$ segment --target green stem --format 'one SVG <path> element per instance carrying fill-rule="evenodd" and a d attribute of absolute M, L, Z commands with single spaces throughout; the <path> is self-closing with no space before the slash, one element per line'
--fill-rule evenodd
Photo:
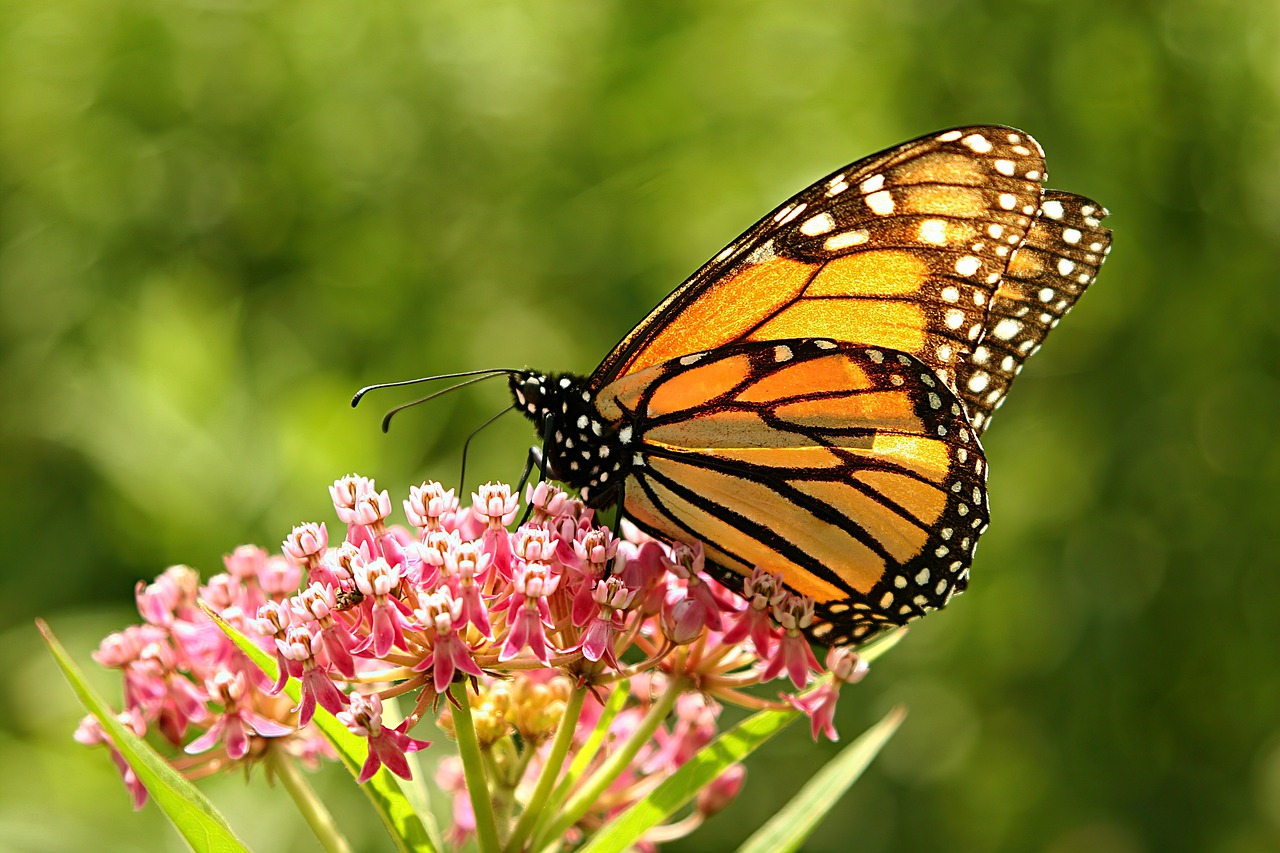
<path fill-rule="evenodd" d="M 544 817 L 544 808 L 572 744 L 577 724 L 587 691 L 582 687 L 571 692 L 549 753 L 534 790 L 524 808 L 505 849 L 505 853 L 515 853 L 524 842 L 540 818 Z"/>
<path fill-rule="evenodd" d="M 540 833 L 534 849 L 540 849 L 552 840 L 560 837 L 589 811 L 598 799 L 627 768 L 641 748 L 650 742 L 655 732 L 671 711 L 686 682 L 681 678 L 673 678 L 665 691 L 650 709 L 627 741 L 616 751 L 611 754 L 568 802 L 554 824 Z"/>
<path fill-rule="evenodd" d="M 477 843 L 481 853 L 498 853 L 501 849 L 496 828 L 495 818 L 483 767 L 483 759 L 475 732 L 465 682 L 452 684 L 450 690 L 458 705 L 454 709 L 454 731 L 464 769 L 465 780 L 476 821 Z"/>
<path fill-rule="evenodd" d="M 336 825 L 331 815 L 310 785 L 293 759 L 277 750 L 272 750 L 268 759 L 271 770 L 281 781 L 325 851 L 329 853 L 351 853 L 351 847 Z"/>

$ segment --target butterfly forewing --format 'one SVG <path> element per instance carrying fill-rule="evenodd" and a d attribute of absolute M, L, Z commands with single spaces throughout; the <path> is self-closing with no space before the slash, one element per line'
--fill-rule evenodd
<path fill-rule="evenodd" d="M 1048 190 L 1042 204 L 1041 213 L 1010 264 L 993 298 L 984 337 L 959 369 L 958 389 L 979 435 L 988 427 L 992 413 L 1002 404 L 1010 386 L 1027 359 L 1037 351 L 1048 334 L 1095 279 L 1111 245 L 1111 232 L 1099 224 L 1108 213 L 1101 205 L 1085 197 Z"/>
<path fill-rule="evenodd" d="M 624 488 L 625 514 L 652 535 L 703 543 L 721 578 L 737 589 L 756 565 L 782 574 L 789 588 L 814 597 L 823 623 L 810 632 L 824 643 L 859 642 L 886 625 L 902 624 L 940 606 L 965 587 L 974 546 L 986 523 L 985 460 L 958 402 L 927 366 L 909 354 L 827 340 L 808 339 L 741 343 L 655 365 L 609 385 L 596 404 L 602 417 L 634 423 L 632 464 Z"/>
<path fill-rule="evenodd" d="M 679 356 L 736 341 L 786 339 L 815 334 L 895 349 L 916 356 L 951 385 L 955 370 L 983 334 L 991 298 L 1016 248 L 1022 243 L 1040 206 L 1045 168 L 1042 151 L 1031 137 L 1007 127 L 977 126 L 931 134 L 860 161 L 812 185 L 759 222 L 677 289 L 613 350 L 590 379 L 594 390 L 617 378 Z"/>

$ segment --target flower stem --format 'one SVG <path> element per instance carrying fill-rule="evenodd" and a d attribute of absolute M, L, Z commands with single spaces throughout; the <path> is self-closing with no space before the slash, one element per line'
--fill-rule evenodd
<path fill-rule="evenodd" d="M 505 853 L 516 853 L 543 814 L 544 809 L 572 743 L 587 691 L 580 687 L 571 691 L 567 704 L 534 791 L 525 805 L 505 849 Z"/>
<path fill-rule="evenodd" d="M 625 771 L 641 748 L 650 742 L 655 732 L 671 711 L 677 698 L 687 685 L 683 678 L 673 678 L 664 692 L 646 714 L 628 740 L 605 760 L 594 774 L 588 777 L 582 788 L 566 803 L 554 824 L 540 832 L 534 849 L 540 849 L 551 841 L 560 837 L 575 823 L 583 817 L 616 779 Z"/>
<path fill-rule="evenodd" d="M 351 847 L 338 828 L 331 815 L 303 775 L 295 760 L 277 750 L 272 750 L 268 759 L 271 770 L 281 781 L 325 851 L 329 853 L 351 853 Z"/>
<path fill-rule="evenodd" d="M 450 690 L 457 703 L 455 710 L 455 735 L 463 765 L 466 784 L 476 822 L 477 843 L 481 853 L 497 853 L 501 851 L 492 804 L 483 766 L 483 759 L 475 733 L 466 684 L 460 682 L 452 685 Z"/>

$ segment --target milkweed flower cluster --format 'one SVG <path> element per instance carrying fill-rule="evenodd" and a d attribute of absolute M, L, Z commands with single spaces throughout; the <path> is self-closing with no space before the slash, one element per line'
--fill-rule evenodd
<path fill-rule="evenodd" d="M 578 838 L 626 808 L 713 739 L 722 702 L 752 708 L 795 707 L 811 718 L 813 734 L 836 738 L 833 715 L 840 688 L 861 678 L 867 667 L 850 649 L 833 649 L 826 659 L 831 674 L 809 688 L 821 669 L 802 633 L 813 621 L 813 602 L 785 590 L 780 577 L 757 570 L 737 595 L 708 575 L 701 547 L 658 542 L 623 522 L 621 536 L 597 522 L 591 508 L 545 481 L 526 488 L 524 511 L 509 485 L 482 485 L 464 507 L 454 492 L 432 482 L 411 488 L 402 504 L 407 526 L 392 523 L 393 501 L 369 479 L 354 475 L 337 480 L 329 491 L 345 536 L 332 542 L 325 523 L 301 523 L 284 539 L 279 555 L 245 545 L 225 558 L 225 570 L 201 584 L 192 568 L 174 567 L 135 591 L 142 622 L 103 639 L 94 660 L 124 674 L 124 708 L 119 718 L 139 734 L 152 730 L 184 753 L 174 764 L 193 778 L 283 753 L 312 764 L 334 754 L 310 721 L 322 707 L 369 744 L 359 781 L 365 782 L 382 768 L 409 779 L 408 754 L 430 745 L 410 732 L 428 714 L 451 736 L 465 724 L 486 757 L 489 791 L 521 834 L 524 813 L 547 806 L 551 779 L 575 756 L 587 771 L 557 784 L 557 837 Z M 477 819 L 458 756 L 441 761 L 436 780 L 454 796 L 453 841 L 463 843 L 475 829 Z M 736 766 L 701 793 L 694 818 L 653 830 L 653 842 L 680 834 L 733 799 L 744 778 Z M 279 676 L 268 678 L 197 605 L 199 599 L 276 660 Z M 111 744 L 101 728 L 88 717 L 76 735 L 85 744 Z M 399 697 L 410 711 L 396 725 L 384 721 L 384 703 Z M 147 792 L 112 750 L 137 807 Z M 792 692 L 772 698 L 750 688 L 780 678 Z M 295 705 L 281 691 L 291 676 L 301 684 L 301 701 Z"/>

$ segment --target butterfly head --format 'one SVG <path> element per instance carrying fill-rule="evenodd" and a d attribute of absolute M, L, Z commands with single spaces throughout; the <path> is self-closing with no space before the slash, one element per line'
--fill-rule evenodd
<path fill-rule="evenodd" d="M 557 479 L 580 490 L 591 506 L 601 507 L 610 504 L 625 474 L 624 461 L 630 457 L 626 452 L 624 437 L 629 440 L 632 430 L 604 421 L 595 407 L 591 393 L 586 390 L 584 378 L 573 374 L 545 374 L 532 371 L 523 371 L 510 375 L 509 384 L 517 409 L 534 423 L 542 438 L 544 459 L 548 472 Z"/>

